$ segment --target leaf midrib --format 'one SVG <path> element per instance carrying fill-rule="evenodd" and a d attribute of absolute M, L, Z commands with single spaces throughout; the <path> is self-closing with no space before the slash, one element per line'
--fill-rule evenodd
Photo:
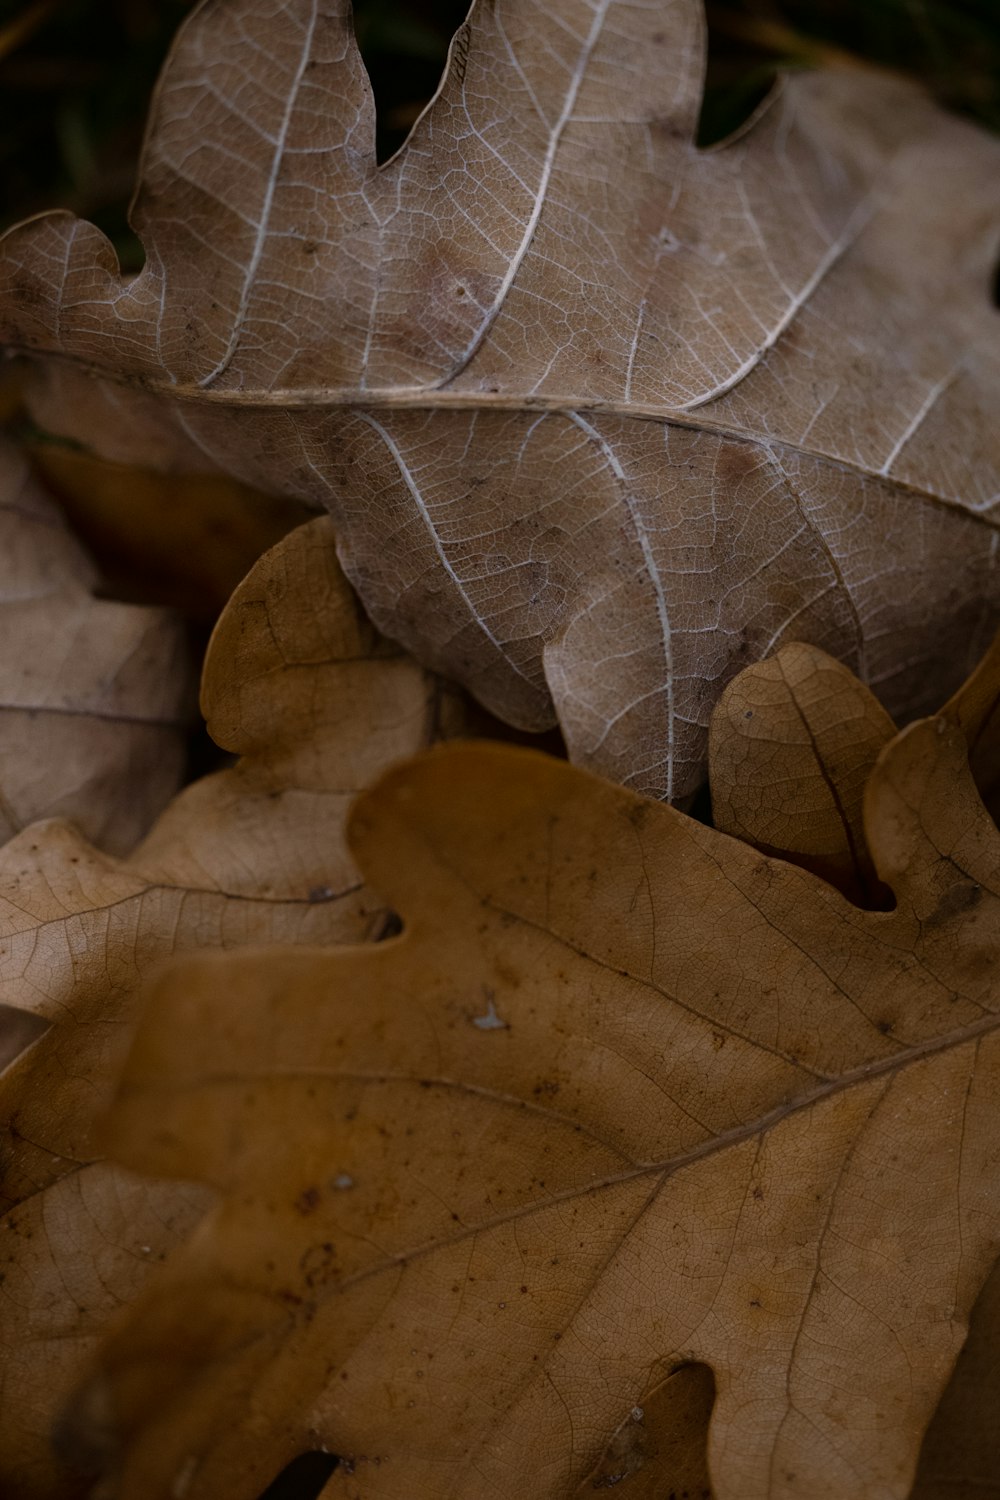
<path fill-rule="evenodd" d="M 638 1164 L 632 1167 L 497 1214 L 408 1249 L 386 1255 L 379 1261 L 331 1285 L 330 1292 L 338 1294 L 377 1274 L 460 1244 L 469 1238 L 505 1226 L 564 1203 L 577 1201 L 628 1183 L 659 1176 L 665 1181 L 681 1170 L 770 1131 L 798 1113 L 850 1089 L 881 1077 L 890 1077 L 933 1056 L 964 1045 L 1000 1029 L 1000 1016 L 991 1014 L 967 1026 L 858 1067 L 794 1099 L 781 1102 L 753 1119 L 713 1136 L 681 1154 Z M 488 1090 L 450 1077 L 379 1073 L 323 1067 L 314 1064 L 301 1068 L 276 1068 L 205 1073 L 186 1081 L 181 1092 L 282 1077 L 410 1086 L 420 1089 L 439 1086 L 481 1098 Z M 530 1108 L 529 1100 L 490 1089 L 488 1094 L 498 1104 Z M 125 1099 L 132 1090 L 126 1083 L 120 1096 Z M 565 1124 L 567 1116 L 559 1115 L 560 1123 Z M 134 1170 L 149 1170 L 136 1164 Z"/>
<path fill-rule="evenodd" d="M 69 364 L 110 385 L 131 388 L 182 406 L 213 405 L 248 411 L 393 411 L 518 412 L 572 416 L 583 414 L 649 422 L 717 436 L 767 452 L 780 451 L 816 461 L 912 495 L 929 504 L 960 515 L 993 531 L 1000 530 L 1000 518 L 881 470 L 795 441 L 757 434 L 700 416 L 696 419 L 687 410 L 654 403 L 638 403 L 567 394 L 547 396 L 506 392 L 437 390 L 430 386 L 368 388 L 350 387 L 300 387 L 290 390 L 257 391 L 201 388 L 194 384 L 174 384 L 104 369 L 86 360 L 59 352 L 46 352 L 44 361 Z M 32 358 L 39 358 L 36 350 L 10 345 L 4 347 Z"/>

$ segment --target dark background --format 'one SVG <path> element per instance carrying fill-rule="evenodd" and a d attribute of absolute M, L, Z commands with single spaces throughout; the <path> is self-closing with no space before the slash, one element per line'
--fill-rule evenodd
<path fill-rule="evenodd" d="M 127 269 L 141 263 L 141 251 L 127 229 L 126 216 L 148 97 L 174 31 L 191 7 L 191 0 L 0 0 L 0 229 L 29 214 L 60 205 L 94 220 L 112 237 Z M 946 105 L 1000 132 L 1000 0 L 709 0 L 710 62 L 701 136 L 705 144 L 736 128 L 767 90 L 776 69 L 849 62 L 886 67 L 918 77 Z M 375 91 L 379 117 L 379 152 L 384 157 L 396 148 L 435 87 L 450 36 L 468 8 L 465 0 L 356 0 L 356 28 Z"/>

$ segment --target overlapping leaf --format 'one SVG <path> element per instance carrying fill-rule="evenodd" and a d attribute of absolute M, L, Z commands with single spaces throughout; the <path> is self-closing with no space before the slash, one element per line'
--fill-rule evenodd
<path fill-rule="evenodd" d="M 51 1419 L 87 1348 L 119 1305 L 131 1301 L 154 1263 L 190 1228 L 205 1205 L 204 1192 L 146 1183 L 98 1159 L 91 1126 L 111 1086 L 114 1061 L 131 1024 L 142 979 L 165 955 L 208 945 L 224 950 L 259 942 L 348 942 L 379 935 L 386 910 L 362 884 L 344 842 L 344 813 L 356 789 L 386 763 L 428 743 L 438 730 L 442 696 L 437 683 L 377 636 L 361 615 L 335 561 L 328 520 L 302 527 L 266 556 L 238 590 L 218 625 L 204 670 L 203 706 L 213 737 L 242 758 L 234 766 L 184 790 L 133 855 L 118 861 L 98 851 L 65 821 L 38 823 L 0 850 L 0 980 L 5 1004 L 34 1031 L 34 1041 L 0 1075 L 0 1114 L 7 1129 L 0 1150 L 0 1193 L 7 1208 L 0 1252 L 0 1489 L 23 1500 L 78 1495 L 80 1482 L 54 1465 L 50 1447 Z"/>
<path fill-rule="evenodd" d="M 849 671 L 819 651 L 796 643 L 738 676 L 725 690 L 711 722 L 710 750 L 714 827 L 748 841 L 761 850 L 804 865 L 865 905 L 875 902 L 878 883 L 864 839 L 862 808 L 864 789 L 880 752 L 894 735 L 893 721 Z"/>
<path fill-rule="evenodd" d="M 716 1500 L 904 1500 L 914 1480 L 922 1438 L 963 1342 L 967 1318 L 1000 1248 L 997 947 L 1000 940 L 1000 840 L 969 775 L 966 744 L 992 716 L 983 678 L 976 693 L 894 738 L 869 777 L 863 826 L 874 867 L 895 897 L 893 910 L 861 910 L 814 876 L 655 804 L 540 756 L 489 746 L 441 750 L 389 774 L 355 811 L 352 838 L 364 871 L 404 915 L 404 935 L 370 950 L 207 956 L 181 962 L 154 987 L 109 1128 L 123 1162 L 212 1184 L 224 1197 L 107 1344 L 74 1421 L 126 1498 L 253 1496 L 297 1450 L 322 1445 L 343 1456 L 325 1496 L 564 1497 L 609 1478 L 638 1494 L 669 1492 L 672 1474 L 640 1431 L 648 1395 L 662 1424 L 665 1376 L 689 1362 L 710 1366 L 717 1389 L 707 1451 Z"/>
<path fill-rule="evenodd" d="M 117 593 L 126 598 L 154 599 L 178 610 L 188 618 L 211 625 L 252 565 L 294 527 L 313 518 L 313 513 L 296 502 L 262 494 L 223 476 L 158 471 L 150 457 L 139 467 L 109 461 L 66 444 L 39 442 L 32 447 L 32 458 L 55 491 L 73 527 L 100 554 L 103 567 Z"/>
<path fill-rule="evenodd" d="M 861 815 L 863 785 L 892 729 L 870 695 L 841 667 L 809 648 L 789 645 L 777 657 L 739 675 L 723 695 L 711 725 L 711 761 L 716 825 L 738 832 L 758 847 L 815 869 L 858 900 L 875 897 Z M 1000 1267 L 994 1268 L 973 1309 L 969 1336 L 926 1435 L 911 1500 L 972 1500 L 996 1494 L 1000 1485 L 1000 1436 L 995 1419 L 1000 1380 Z M 992 806 L 1000 763 L 999 728 L 1000 638 L 941 714 L 961 726 L 969 747 L 970 767 L 981 795 Z M 697 1489 L 698 1480 L 684 1477 L 678 1488 Z"/>
<path fill-rule="evenodd" d="M 22 456 L 7 444 L 0 453 L 0 843 L 42 816 L 65 816 L 100 847 L 118 855 L 133 847 L 175 790 L 182 772 L 192 684 L 181 623 L 161 609 L 135 607 L 93 597 L 97 574 Z"/>
<path fill-rule="evenodd" d="M 655 796 L 681 796 L 701 779 L 708 711 L 728 677 L 787 638 L 810 640 L 852 664 L 895 714 L 931 709 L 959 681 L 992 634 L 1000 604 L 996 555 L 1000 320 L 989 296 L 1000 225 L 1000 145 L 934 109 L 908 85 L 846 73 L 793 80 L 735 141 L 708 153 L 693 146 L 704 64 L 704 24 L 699 0 L 501 0 L 476 6 L 455 39 L 441 89 L 399 154 L 377 167 L 372 99 L 343 0 L 212 0 L 182 31 L 155 98 L 134 217 L 148 256 L 141 276 L 123 281 L 107 240 L 68 215 L 39 218 L 5 239 L 0 267 L 0 336 L 15 348 L 61 359 L 63 383 L 81 368 L 123 383 L 114 400 L 191 457 L 332 509 L 345 564 L 377 624 L 515 724 L 540 729 L 557 716 L 574 759 Z"/>

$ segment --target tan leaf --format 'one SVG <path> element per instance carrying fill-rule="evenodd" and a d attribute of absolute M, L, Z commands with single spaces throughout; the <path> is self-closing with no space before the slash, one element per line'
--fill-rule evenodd
<path fill-rule="evenodd" d="M 59 816 L 71 819 L 86 837 L 115 855 L 132 848 L 176 789 L 183 766 L 192 692 L 191 673 L 181 622 L 162 611 L 94 598 L 97 574 L 56 508 L 15 448 L 3 443 L 0 447 L 0 793 L 0 843 L 39 818 Z"/>
<path fill-rule="evenodd" d="M 713 822 L 717 828 L 753 844 L 764 852 L 790 859 L 831 882 L 862 905 L 878 904 L 878 883 L 865 840 L 862 817 L 863 791 L 879 754 L 895 733 L 891 719 L 873 696 L 848 669 L 814 647 L 792 643 L 774 657 L 745 670 L 726 687 L 709 725 Z"/>
<path fill-rule="evenodd" d="M 226 949 L 259 942 L 352 942 L 380 933 L 387 911 L 364 887 L 344 843 L 343 818 L 353 794 L 377 768 L 429 742 L 436 730 L 441 697 L 437 683 L 377 636 L 361 615 L 336 563 L 328 519 L 299 529 L 264 558 L 240 587 L 219 623 L 209 651 L 203 681 L 203 708 L 216 741 L 242 757 L 235 766 L 184 790 L 133 855 L 119 862 L 93 849 L 65 822 L 33 826 L 0 851 L 0 970 L 4 999 L 42 1034 L 0 1076 L 0 1111 L 7 1128 L 0 1158 L 0 1192 L 9 1207 L 0 1240 L 0 1490 L 21 1500 L 79 1496 L 79 1481 L 54 1466 L 48 1442 L 52 1419 L 92 1341 L 119 1305 L 131 1301 L 154 1263 L 191 1227 L 206 1204 L 205 1190 L 143 1182 L 97 1158 L 91 1126 L 113 1079 L 113 1064 L 135 1014 L 139 985 L 151 968 L 171 953 L 208 945 Z"/>
<path fill-rule="evenodd" d="M 310 518 L 310 512 L 294 501 L 264 495 L 222 476 L 163 474 L 146 464 L 138 468 L 104 460 L 64 445 L 32 444 L 32 458 L 54 490 L 76 531 L 102 560 L 103 570 L 118 596 L 166 604 L 211 625 L 250 567 L 286 533 Z"/>
<path fill-rule="evenodd" d="M 916 723 L 882 753 L 868 785 L 865 823 L 876 870 L 896 897 L 893 911 L 862 911 L 818 879 L 659 805 L 533 753 L 485 746 L 441 750 L 389 774 L 353 815 L 353 839 L 363 870 L 404 916 L 404 934 L 371 950 L 201 956 L 177 964 L 154 986 L 107 1133 L 130 1167 L 209 1182 L 224 1197 L 109 1340 L 74 1417 L 77 1437 L 102 1457 L 122 1500 L 251 1498 L 297 1450 L 323 1446 L 343 1457 L 325 1496 L 564 1499 L 610 1458 L 629 1415 L 675 1366 L 709 1365 L 717 1391 L 707 1450 L 716 1500 L 904 1500 L 914 1479 L 921 1440 L 962 1345 L 967 1317 L 1000 1247 L 998 981 L 1000 841 L 968 774 L 965 738 L 949 718 Z"/>
<path fill-rule="evenodd" d="M 801 845 L 815 845 L 807 824 L 794 818 L 794 804 L 775 798 L 767 775 L 790 756 L 797 794 L 817 793 L 818 753 L 807 777 L 794 744 L 774 744 L 772 736 L 794 729 L 794 718 L 786 712 L 793 699 L 779 690 L 787 675 L 817 690 L 816 671 L 822 675 L 842 717 L 819 724 L 815 750 L 848 748 L 848 755 L 824 755 L 821 775 L 829 781 L 829 797 L 817 810 L 825 847 L 821 873 L 853 895 L 863 895 L 854 876 L 855 851 L 861 846 L 858 831 L 848 832 L 860 808 L 852 793 L 856 784 L 855 735 L 844 736 L 845 726 L 876 728 L 877 715 L 870 721 L 871 699 L 862 685 L 820 654 L 793 645 L 782 650 L 783 672 L 770 660 L 744 671 L 727 689 L 713 715 L 710 740 L 712 777 L 721 794 L 714 810 L 729 818 L 729 829 L 759 846 L 770 837 L 772 847 L 806 865 Z M 1000 1405 L 1000 1267 L 995 1267 L 973 1309 L 970 1333 L 925 1438 L 917 1478 L 910 1500 L 983 1500 L 1000 1495 L 1000 1433 L 995 1416 Z M 960 724 L 969 744 L 970 768 L 984 797 L 995 794 L 1000 758 L 997 730 L 1000 702 L 1000 639 L 942 712 Z M 832 799 L 851 811 L 849 820 L 828 816 Z M 745 728 L 739 709 L 752 702 L 755 722 Z M 739 779 L 735 793 L 727 786 L 725 768 Z M 781 849 L 781 834 L 796 845 L 786 852 Z M 815 658 L 815 671 L 809 669 L 808 656 Z M 877 749 L 874 733 L 868 754 Z"/>
<path fill-rule="evenodd" d="M 655 796 L 682 797 L 702 779 L 708 713 L 728 678 L 790 639 L 806 640 L 850 663 L 896 716 L 936 707 L 977 659 L 1000 613 L 995 510 L 1000 487 L 1000 322 L 990 296 L 1000 216 L 1000 143 L 937 111 L 909 85 L 850 71 L 790 78 L 744 131 L 719 150 L 694 147 L 706 47 L 700 0 L 501 0 L 476 6 L 454 40 L 441 88 L 391 162 L 375 164 L 373 101 L 344 0 L 222 0 L 199 8 L 181 32 L 156 93 L 133 218 L 148 258 L 139 277 L 123 280 L 108 240 L 67 214 L 43 217 L 9 233 L 0 252 L 0 339 L 121 385 L 115 400 L 180 448 L 253 484 L 332 509 L 346 569 L 382 630 L 467 685 L 493 712 L 526 729 L 560 723 L 573 759 Z"/>

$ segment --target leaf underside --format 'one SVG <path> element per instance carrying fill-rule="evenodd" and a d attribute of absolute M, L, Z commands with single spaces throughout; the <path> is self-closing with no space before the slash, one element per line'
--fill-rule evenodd
<path fill-rule="evenodd" d="M 654 797 L 683 797 L 702 779 L 708 715 L 726 680 L 788 639 L 810 641 L 851 664 L 897 717 L 928 710 L 959 682 L 985 646 L 999 615 L 995 509 L 1000 491 L 1000 324 L 989 294 L 1000 226 L 1000 143 L 938 112 L 908 84 L 847 72 L 790 79 L 746 130 L 719 150 L 694 147 L 706 43 L 698 0 L 500 0 L 475 7 L 454 40 L 440 90 L 392 161 L 375 163 L 373 102 L 344 0 L 213 0 L 182 29 L 155 98 L 133 218 L 148 259 L 137 279 L 121 279 L 109 244 L 90 226 L 57 214 L 12 230 L 0 249 L 0 339 L 52 362 L 46 379 L 63 393 L 80 389 L 81 369 L 103 377 L 106 398 L 184 457 L 331 509 L 345 567 L 379 628 L 470 687 L 492 711 L 527 729 L 559 722 L 574 760 Z"/>

